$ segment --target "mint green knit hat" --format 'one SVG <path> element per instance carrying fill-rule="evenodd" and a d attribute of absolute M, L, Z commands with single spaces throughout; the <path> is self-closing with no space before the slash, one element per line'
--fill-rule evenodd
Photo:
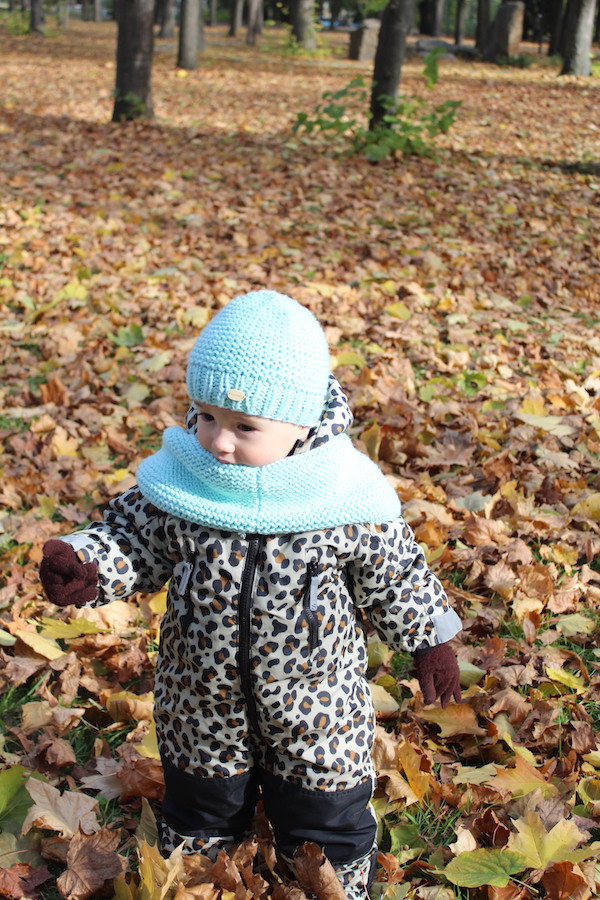
<path fill-rule="evenodd" d="M 274 420 L 311 427 L 318 421 L 323 409 L 329 378 L 329 350 L 323 330 L 311 312 L 288 296 L 270 290 L 259 290 L 234 298 L 220 311 L 201 332 L 190 354 L 187 372 L 188 395 L 194 400 Z"/>

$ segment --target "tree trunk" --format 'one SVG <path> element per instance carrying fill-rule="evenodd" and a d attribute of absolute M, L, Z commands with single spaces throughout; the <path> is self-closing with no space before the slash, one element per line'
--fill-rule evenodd
<path fill-rule="evenodd" d="M 485 50 L 488 43 L 490 27 L 490 0 L 477 0 L 476 45 L 477 50 L 482 54 Z"/>
<path fill-rule="evenodd" d="M 69 23 L 69 0 L 58 0 L 56 9 L 57 19 L 57 24 L 61 27 L 67 27 Z"/>
<path fill-rule="evenodd" d="M 81 17 L 82 21 L 90 21 L 90 7 L 89 0 L 82 0 L 81 7 Z"/>
<path fill-rule="evenodd" d="M 242 29 L 244 0 L 231 0 L 230 11 L 230 24 L 228 34 L 229 37 L 233 37 Z"/>
<path fill-rule="evenodd" d="M 112 119 L 116 122 L 141 118 L 154 118 L 151 88 L 152 59 L 153 45 L 153 26 L 154 0 L 117 0 L 118 39 L 117 44 L 117 65 L 115 99 Z"/>
<path fill-rule="evenodd" d="M 257 37 L 261 32 L 261 10 L 262 0 L 249 0 L 248 11 L 248 22 L 246 39 L 246 43 L 250 45 L 256 44 Z"/>
<path fill-rule="evenodd" d="M 210 26 L 215 27 L 218 23 L 217 10 L 218 12 L 218 4 L 217 0 L 210 0 Z"/>
<path fill-rule="evenodd" d="M 587 76 L 591 75 L 591 58 L 592 38 L 595 14 L 596 0 L 568 0 L 565 16 L 564 34 L 565 38 L 562 70 L 560 75 L 574 75 Z"/>
<path fill-rule="evenodd" d="M 439 37 L 442 32 L 442 27 L 444 4 L 444 0 L 420 0 L 419 5 L 419 31 L 423 34 L 435 37 Z"/>
<path fill-rule="evenodd" d="M 180 20 L 177 67 L 186 70 L 196 70 L 198 62 L 200 27 L 200 0 L 182 0 L 180 12 Z"/>
<path fill-rule="evenodd" d="M 467 7 L 466 0 L 457 0 L 455 27 L 454 39 L 457 46 L 463 44 L 464 40 L 466 24 Z"/>
<path fill-rule="evenodd" d="M 548 50 L 548 55 L 553 56 L 559 54 L 560 41 L 562 30 L 564 11 L 564 0 L 550 0 L 549 17 L 550 40 Z"/>
<path fill-rule="evenodd" d="M 173 39 L 175 35 L 175 4 L 174 0 L 163 0 L 160 26 L 159 37 L 167 39 Z"/>
<path fill-rule="evenodd" d="M 198 8 L 199 6 L 198 15 L 198 52 L 203 53 L 205 49 L 205 35 L 204 24 L 203 4 L 203 0 L 198 0 Z"/>
<path fill-rule="evenodd" d="M 94 22 L 99 24 L 102 20 L 102 0 L 94 0 Z"/>
<path fill-rule="evenodd" d="M 311 52 L 315 50 L 316 46 L 316 41 L 314 23 L 314 0 L 290 0 L 290 12 L 292 28 L 292 34 L 299 46 L 303 49 Z"/>
<path fill-rule="evenodd" d="M 383 118 L 388 111 L 387 105 L 381 98 L 386 97 L 397 101 L 402 66 L 405 52 L 406 38 L 414 24 L 415 14 L 415 0 L 389 0 L 383 13 L 374 64 L 373 81 L 370 103 L 370 130 L 384 123 Z"/>
<path fill-rule="evenodd" d="M 30 30 L 32 34 L 42 35 L 44 34 L 43 27 L 43 13 L 42 0 L 31 0 L 30 13 Z"/>

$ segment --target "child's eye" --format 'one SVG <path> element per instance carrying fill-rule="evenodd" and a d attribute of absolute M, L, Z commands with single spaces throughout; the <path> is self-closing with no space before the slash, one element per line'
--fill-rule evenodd
<path fill-rule="evenodd" d="M 251 426 L 247 424 L 243 423 L 239 423 L 237 427 L 241 431 L 246 433 L 250 433 L 256 430 Z"/>
<path fill-rule="evenodd" d="M 210 414 L 206 412 L 200 410 L 198 414 L 200 419 L 205 422 L 212 422 L 214 421 L 214 417 Z"/>

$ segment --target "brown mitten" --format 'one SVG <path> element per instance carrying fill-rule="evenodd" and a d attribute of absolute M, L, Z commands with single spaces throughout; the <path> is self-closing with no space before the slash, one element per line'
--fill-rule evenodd
<path fill-rule="evenodd" d="M 413 658 L 416 675 L 422 692 L 425 704 L 433 703 L 439 697 L 442 708 L 446 707 L 452 698 L 459 703 L 461 696 L 458 664 L 454 653 L 447 643 L 443 643 L 429 649 L 415 653 Z"/>
<path fill-rule="evenodd" d="M 51 602 L 62 607 L 70 605 L 81 607 L 93 601 L 97 595 L 97 587 L 98 579 L 96 563 L 83 563 L 77 556 L 72 546 L 64 541 L 53 539 L 45 543 L 43 550 L 43 559 L 40 566 L 40 577 L 45 593 Z"/>

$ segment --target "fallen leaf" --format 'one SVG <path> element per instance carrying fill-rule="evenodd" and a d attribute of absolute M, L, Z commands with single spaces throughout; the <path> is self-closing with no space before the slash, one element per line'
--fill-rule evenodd
<path fill-rule="evenodd" d="M 99 892 L 109 886 L 114 879 L 124 872 L 127 866 L 125 859 L 116 852 L 120 838 L 119 831 L 113 831 L 104 826 L 91 836 L 79 832 L 72 838 L 66 858 L 67 870 L 61 874 L 57 880 L 57 886 L 64 900 L 87 900 L 91 897 L 97 896 Z"/>
<path fill-rule="evenodd" d="M 34 802 L 28 812 L 21 833 L 26 834 L 33 826 L 58 832 L 60 836 L 71 838 L 80 831 L 85 834 L 96 832 L 100 826 L 97 819 L 98 804 L 96 800 L 80 792 L 66 791 L 62 794 L 51 785 L 34 779 L 29 779 L 26 788 Z"/>

